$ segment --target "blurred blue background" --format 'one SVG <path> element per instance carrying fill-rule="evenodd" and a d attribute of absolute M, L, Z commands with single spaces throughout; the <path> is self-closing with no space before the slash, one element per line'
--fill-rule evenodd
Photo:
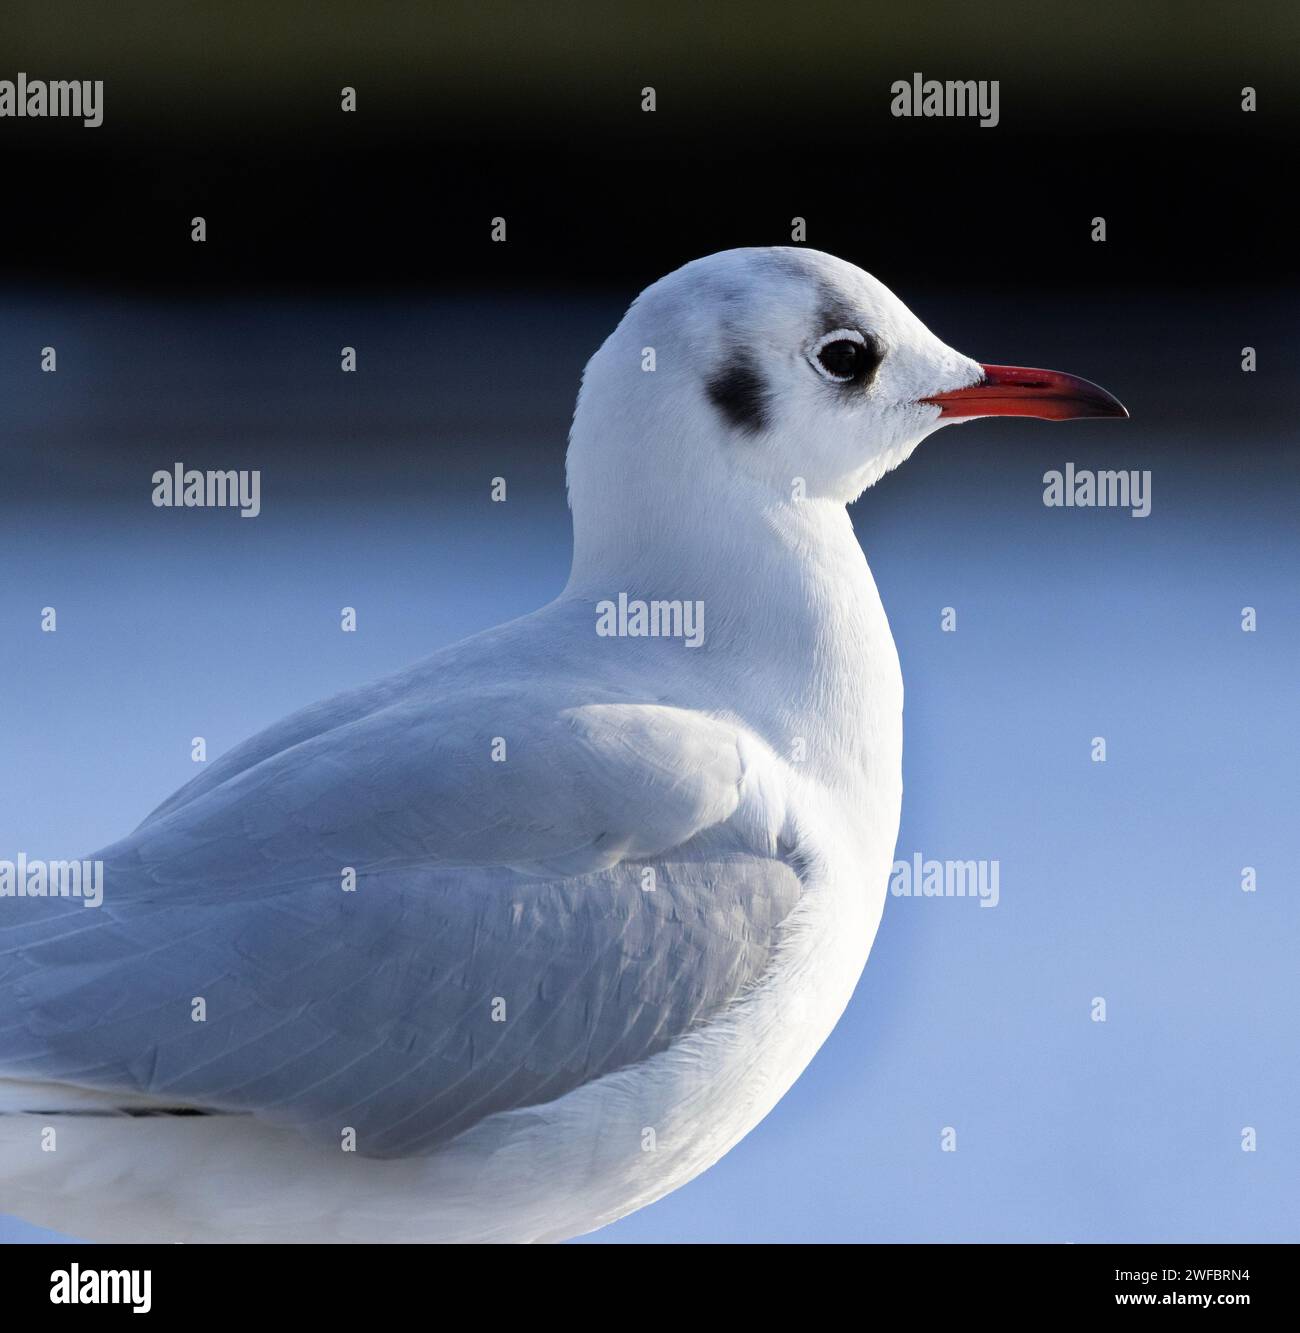
<path fill-rule="evenodd" d="M 1254 292 L 1229 300 L 1105 293 L 947 301 L 935 293 L 899 292 L 942 337 L 979 359 L 1068 369 L 1106 385 L 1130 406 L 1130 423 L 979 422 L 940 433 L 854 507 L 854 518 L 895 631 L 907 688 L 904 814 L 898 856 L 999 860 L 1002 902 L 891 898 L 863 980 L 839 1028 L 774 1113 L 711 1171 L 665 1200 L 597 1234 L 595 1241 L 994 1241 L 1295 1240 L 1300 1233 L 1296 982 L 1300 919 L 1296 898 L 1300 632 L 1296 431 L 1282 367 L 1295 362 L 1294 301 Z M 536 607 L 561 590 L 570 557 L 562 446 L 580 369 L 633 292 L 581 299 L 189 305 L 10 293 L 0 343 L 2 418 L 0 856 L 66 857 L 119 837 L 191 774 L 190 737 L 205 736 L 211 757 L 301 705 L 400 667 L 441 645 Z M 152 507 L 150 473 L 174 464 L 262 469 L 262 516 Z M 1043 507 L 1041 473 L 1065 466 L 1152 469 L 1153 513 Z M 0 1240 L 41 1240 L 48 1233 L 0 1219 Z M 35 348 L 58 345 L 58 375 L 39 374 Z M 338 347 L 358 346 L 360 374 L 339 375 Z M 1241 374 L 1239 348 L 1261 346 L 1261 372 Z M 359 633 L 339 633 L 341 606 L 358 608 Z M 39 633 L 41 607 L 57 607 L 58 633 Z M 505 505 L 487 499 L 496 475 L 509 480 Z M 1241 632 L 1242 607 L 1258 608 L 1258 632 Z M 1242 866 L 1257 868 L 1258 891 L 1241 892 Z M 1242 1127 L 1257 1129 L 1258 1152 L 1241 1151 Z M 957 1153 L 939 1151 L 945 1126 L 957 1129 Z M 939 631 L 946 606 L 957 609 L 957 633 Z M 1107 738 L 1107 763 L 1089 758 L 1096 735 Z M 1107 1022 L 1090 1021 L 1094 996 L 1106 998 Z"/>

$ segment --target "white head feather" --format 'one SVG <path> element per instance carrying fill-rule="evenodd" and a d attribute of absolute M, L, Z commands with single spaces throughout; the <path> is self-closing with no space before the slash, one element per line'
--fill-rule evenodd
<path fill-rule="evenodd" d="M 829 254 L 800 248 L 774 247 L 729 250 L 689 263 L 644 290 L 586 367 L 570 439 L 568 485 L 575 526 L 576 568 L 600 562 L 607 574 L 618 553 L 685 522 L 739 509 L 752 517 L 803 498 L 845 505 L 909 456 L 923 438 L 942 424 L 939 409 L 918 399 L 978 382 L 981 366 L 942 342 L 887 288 L 867 273 Z M 817 359 L 829 336 L 863 346 L 858 373 L 846 383 L 831 378 Z"/>

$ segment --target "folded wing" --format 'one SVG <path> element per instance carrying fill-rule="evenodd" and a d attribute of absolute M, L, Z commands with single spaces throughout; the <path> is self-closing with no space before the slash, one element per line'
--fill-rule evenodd
<path fill-rule="evenodd" d="M 488 1115 L 542 1102 L 661 1050 L 726 1007 L 763 974 L 801 887 L 782 835 L 787 822 L 779 764 L 760 742 L 732 725 L 695 712 L 627 700 L 576 705 L 544 687 L 498 693 L 466 685 L 436 702 L 407 693 L 267 754 L 165 806 L 128 838 L 104 850 L 104 905 L 0 898 L 0 1077 L 52 1081 L 270 1117 L 335 1143 L 345 1126 L 357 1130 L 359 1152 L 386 1157 L 426 1152 Z"/>

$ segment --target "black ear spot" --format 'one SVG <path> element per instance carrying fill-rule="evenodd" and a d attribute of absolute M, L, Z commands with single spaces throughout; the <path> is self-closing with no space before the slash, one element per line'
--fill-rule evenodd
<path fill-rule="evenodd" d="M 764 380 L 754 365 L 748 361 L 737 360 L 708 382 L 707 390 L 710 401 L 718 408 L 733 426 L 749 433 L 756 433 L 764 429 L 768 422 L 768 391 Z"/>

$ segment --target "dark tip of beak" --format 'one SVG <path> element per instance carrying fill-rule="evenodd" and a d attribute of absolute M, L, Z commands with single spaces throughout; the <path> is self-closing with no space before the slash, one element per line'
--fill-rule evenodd
<path fill-rule="evenodd" d="M 983 379 L 974 385 L 924 398 L 920 402 L 940 406 L 942 417 L 961 418 L 988 416 L 1024 416 L 1052 420 L 1062 420 L 1094 417 L 1129 418 L 1129 412 L 1115 397 L 1097 385 L 1078 377 L 1055 371 L 1018 367 L 982 365 Z"/>

